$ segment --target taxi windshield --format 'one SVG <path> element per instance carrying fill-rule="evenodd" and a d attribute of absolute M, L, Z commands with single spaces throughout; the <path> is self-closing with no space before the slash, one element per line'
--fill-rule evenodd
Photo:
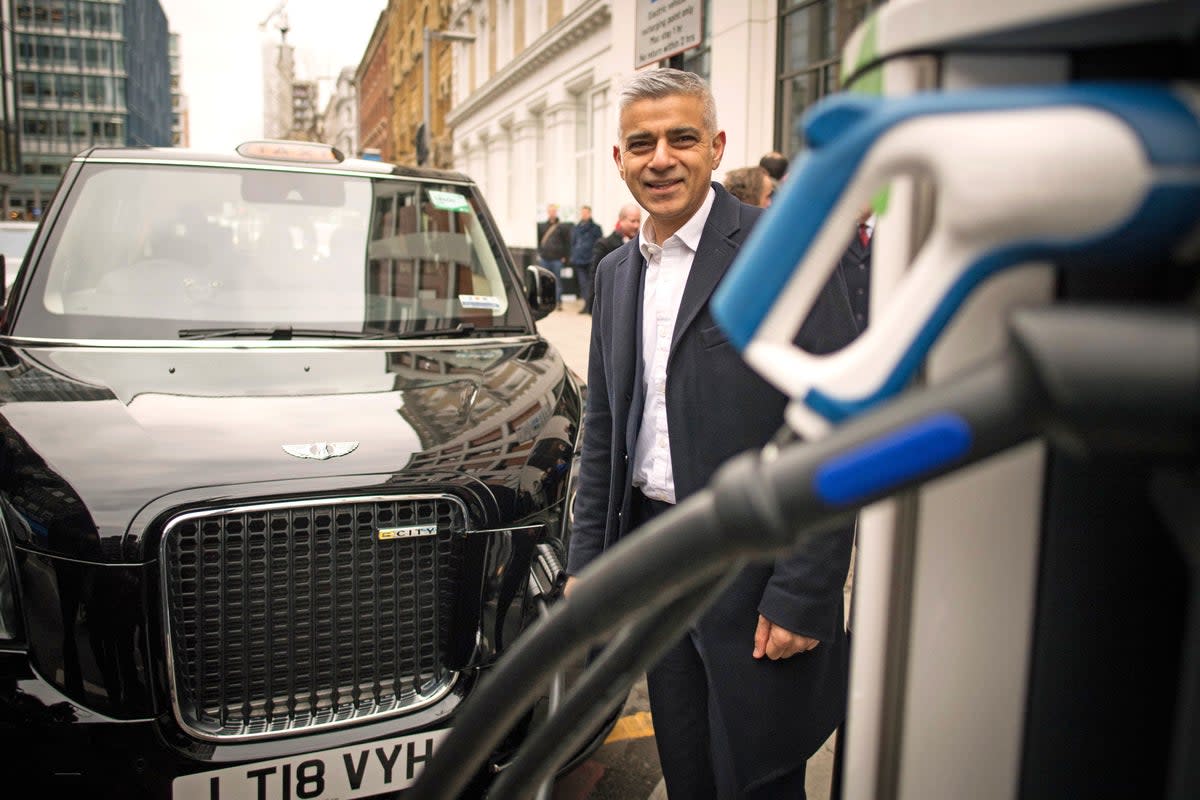
<path fill-rule="evenodd" d="M 72 187 L 18 313 L 13 333 L 28 337 L 128 339 L 176 338 L 180 329 L 292 329 L 380 335 L 448 329 L 480 331 L 529 327 L 506 258 L 481 218 L 471 186 L 383 176 L 209 165 L 188 166 L 137 162 L 88 164 Z"/>

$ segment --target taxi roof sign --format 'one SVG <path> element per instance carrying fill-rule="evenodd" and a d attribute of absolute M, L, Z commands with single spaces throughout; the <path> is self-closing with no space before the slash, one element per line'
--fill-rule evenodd
<path fill-rule="evenodd" d="M 335 147 L 321 143 L 267 140 L 246 141 L 236 148 L 236 152 L 244 157 L 286 161 L 314 163 L 339 163 L 344 160 L 344 155 Z"/>

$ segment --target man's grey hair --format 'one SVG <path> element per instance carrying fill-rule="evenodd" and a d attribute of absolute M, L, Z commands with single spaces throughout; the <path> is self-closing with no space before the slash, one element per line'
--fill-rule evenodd
<path fill-rule="evenodd" d="M 618 117 L 632 103 L 645 99 L 662 99 L 670 96 L 681 95 L 693 96 L 700 99 L 703 107 L 703 123 L 710 134 L 718 133 L 716 105 L 710 87 L 705 80 L 696 74 L 671 68 L 660 68 L 654 70 L 638 73 L 625 83 L 619 96 L 618 107 Z M 619 142 L 622 132 L 618 124 L 617 138 Z"/>

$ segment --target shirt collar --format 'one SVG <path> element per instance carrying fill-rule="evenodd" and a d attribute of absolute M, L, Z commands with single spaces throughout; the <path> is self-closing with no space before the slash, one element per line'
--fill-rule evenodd
<path fill-rule="evenodd" d="M 705 199 L 701 206 L 693 215 L 674 235 L 693 252 L 696 252 L 715 199 L 715 190 L 710 186 Z M 638 247 L 644 258 L 648 261 L 655 255 L 661 254 L 661 247 L 652 243 L 644 234 L 647 227 L 653 228 L 653 221 L 648 218 L 638 235 Z"/>

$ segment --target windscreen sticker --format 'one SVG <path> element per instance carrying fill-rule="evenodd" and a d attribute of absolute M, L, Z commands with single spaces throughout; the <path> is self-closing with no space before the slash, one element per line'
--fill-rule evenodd
<path fill-rule="evenodd" d="M 501 310 L 501 299 L 495 296 L 475 295 L 459 295 L 459 301 L 463 308 Z"/>
<path fill-rule="evenodd" d="M 452 212 L 467 211 L 471 210 L 470 206 L 465 196 L 457 193 L 434 190 L 430 190 L 428 194 L 431 201 L 435 208 Z"/>

